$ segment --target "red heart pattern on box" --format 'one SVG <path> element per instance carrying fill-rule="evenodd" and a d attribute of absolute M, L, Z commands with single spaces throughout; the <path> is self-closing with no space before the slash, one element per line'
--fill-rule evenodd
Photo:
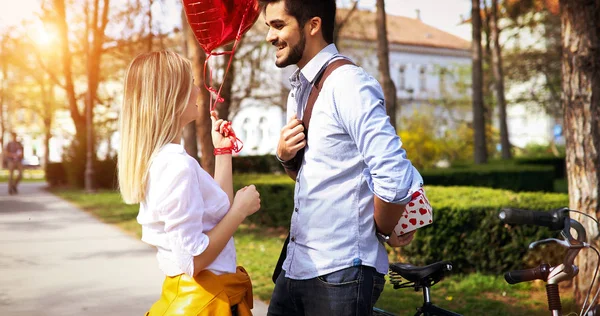
<path fill-rule="evenodd" d="M 417 229 L 430 224 L 433 222 L 433 215 L 432 208 L 427 198 L 423 189 L 422 188 L 412 194 L 411 199 L 407 205 L 404 213 L 400 219 L 394 230 L 397 235 L 401 235 Z"/>

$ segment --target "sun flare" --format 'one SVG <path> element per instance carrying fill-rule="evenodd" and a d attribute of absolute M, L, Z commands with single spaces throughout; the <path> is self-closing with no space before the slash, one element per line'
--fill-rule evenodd
<path fill-rule="evenodd" d="M 41 46 L 47 46 L 55 42 L 56 40 L 56 33 L 52 30 L 49 29 L 43 25 L 36 25 L 34 28 L 29 31 L 30 36 L 35 43 Z"/>

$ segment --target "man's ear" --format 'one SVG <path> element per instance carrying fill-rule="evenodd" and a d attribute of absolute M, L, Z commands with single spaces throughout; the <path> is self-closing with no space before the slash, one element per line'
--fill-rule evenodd
<path fill-rule="evenodd" d="M 318 33 L 322 31 L 322 21 L 320 17 L 314 17 L 307 22 L 307 27 L 308 25 L 310 35 L 313 36 L 317 35 Z"/>

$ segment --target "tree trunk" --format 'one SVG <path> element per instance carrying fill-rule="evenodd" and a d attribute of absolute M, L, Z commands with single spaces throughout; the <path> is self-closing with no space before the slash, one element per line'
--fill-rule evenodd
<path fill-rule="evenodd" d="M 192 32 L 188 32 L 187 39 L 187 43 L 193 67 L 193 71 L 196 84 L 200 87 L 200 99 L 198 103 L 198 108 L 200 112 L 199 118 L 196 121 L 198 142 L 200 143 L 200 150 L 201 154 L 200 161 L 202 168 L 212 176 L 214 175 L 215 160 L 214 155 L 214 148 L 211 135 L 210 104 L 210 93 L 204 88 L 204 84 L 207 79 L 204 75 L 204 65 L 206 58 L 206 54 L 200 46 Z"/>
<path fill-rule="evenodd" d="M 42 72 L 40 84 L 42 99 L 42 108 L 40 112 L 42 118 L 44 129 L 44 140 L 43 138 L 44 155 L 42 158 L 42 166 L 45 171 L 49 161 L 49 149 L 50 151 L 49 143 L 51 136 L 51 131 L 53 120 L 54 109 L 53 109 L 55 100 L 54 97 L 54 84 L 51 80 L 49 83 L 46 80 L 46 74 Z"/>
<path fill-rule="evenodd" d="M 481 33 L 482 26 L 479 0 L 472 0 L 472 83 L 472 95 L 473 118 L 474 140 L 474 159 L 476 164 L 485 164 L 487 161 L 487 154 L 483 97 L 483 81 L 482 58 Z"/>
<path fill-rule="evenodd" d="M 197 161 L 200 162 L 200 159 L 198 155 L 198 150 L 197 127 L 196 128 L 197 121 L 195 120 L 185 126 L 183 131 L 183 135 L 184 147 L 187 153 Z M 182 42 L 183 50 L 188 58 L 192 59 L 190 48 L 194 43 L 188 43 L 188 38 L 192 32 L 187 21 L 185 11 L 182 7 L 181 14 L 182 24 L 183 40 Z M 196 77 L 196 74 L 194 72 L 195 84 L 198 85 L 201 89 L 205 89 L 202 86 L 201 77 Z M 192 33 L 191 38 L 191 39 L 195 40 Z M 199 107 L 199 111 L 201 110 Z"/>
<path fill-rule="evenodd" d="M 498 24 L 498 5 L 497 0 L 492 0 L 491 16 L 490 20 L 492 51 L 492 64 L 495 81 L 496 98 L 499 114 L 499 123 L 501 146 L 501 151 L 502 159 L 508 160 L 512 158 L 511 151 L 511 146 L 509 140 L 509 136 L 507 124 L 506 102 L 505 98 L 503 66 L 502 59 L 501 48 L 499 44 L 499 34 L 500 32 Z"/>
<path fill-rule="evenodd" d="M 198 149 L 196 125 L 197 124 L 196 119 L 186 125 L 183 130 L 183 137 L 184 147 L 187 153 L 197 161 L 200 162 L 200 159 L 198 155 Z"/>
<path fill-rule="evenodd" d="M 342 29 L 345 25 L 350 19 L 352 15 L 356 12 L 358 8 L 358 4 L 359 0 L 355 0 L 352 7 L 348 12 L 345 17 L 338 19 L 337 17 L 336 19 L 334 27 L 334 35 L 333 37 L 334 43 L 338 49 L 340 49 L 339 42 L 339 35 Z"/>
<path fill-rule="evenodd" d="M 149 52 L 153 50 L 153 38 L 154 36 L 152 30 L 153 23 L 152 6 L 154 2 L 154 0 L 149 0 L 149 5 L 147 15 L 148 13 L 148 44 L 147 42 L 148 47 L 147 49 Z"/>
<path fill-rule="evenodd" d="M 483 13 L 482 28 L 482 73 L 487 73 L 488 69 L 492 69 L 492 56 L 491 33 L 491 26 L 490 19 L 491 11 L 487 6 L 486 0 L 479 3 L 483 6 L 480 8 Z M 482 83 L 483 106 L 484 120 L 486 127 L 486 131 L 488 127 L 493 121 L 494 105 L 492 101 L 493 97 L 494 76 L 483 76 Z M 486 147 L 491 140 L 490 135 L 486 132 Z M 483 44 L 485 41 L 485 47 Z"/>
<path fill-rule="evenodd" d="M 226 120 L 232 119 L 229 117 L 232 106 L 232 89 L 236 74 L 235 69 L 235 55 L 224 55 L 223 71 L 225 71 L 229 60 L 227 59 L 231 56 L 232 60 L 231 65 L 227 74 L 223 79 L 223 84 L 221 92 L 221 96 L 224 101 L 216 104 L 216 108 L 219 118 Z M 227 51 L 231 51 L 233 48 L 233 43 L 225 45 L 224 50 Z M 238 46 L 239 48 L 241 43 L 239 43 Z"/>
<path fill-rule="evenodd" d="M 598 167 L 600 163 L 600 0 L 583 1 L 579 0 L 561 0 L 562 44 L 562 71 L 563 75 L 562 86 L 563 93 L 562 98 L 564 114 L 566 145 L 566 158 L 569 192 L 569 208 L 587 213 L 595 219 L 600 215 L 600 208 L 598 204 L 598 197 L 600 189 L 600 172 Z M 597 263 L 597 255 L 591 251 L 581 251 L 575 262 L 580 270 L 578 275 L 574 280 L 576 302 L 581 305 L 584 300 Z M 598 235 L 598 229 L 589 219 L 578 217 L 586 229 L 589 240 Z M 599 286 L 596 282 L 592 295 Z M 595 246 L 598 247 L 598 242 L 594 241 Z"/>
<path fill-rule="evenodd" d="M 4 168 L 4 135 L 6 132 L 6 126 L 5 122 L 6 118 L 6 114 L 4 111 L 4 104 L 6 100 L 6 96 L 5 95 L 7 90 L 5 86 L 7 81 L 8 70 L 7 59 L 5 56 L 6 50 L 6 44 L 7 38 L 3 37 L 0 43 L 1 47 L 0 48 L 0 64 L 0 69 L 2 77 L 2 81 L 0 83 L 0 152 L 2 153 L 0 156 L 0 168 Z"/>
<path fill-rule="evenodd" d="M 65 91 L 69 106 L 69 110 L 75 126 L 76 132 L 76 139 L 81 139 L 83 134 L 85 136 L 85 118 L 80 112 L 78 108 L 73 79 L 72 70 L 72 55 L 70 48 L 69 30 L 66 15 L 65 0 L 54 0 L 54 9 L 58 16 L 57 21 L 59 32 L 61 47 L 61 53 L 63 73 L 65 78 Z"/>
<path fill-rule="evenodd" d="M 91 192 L 95 189 L 94 180 L 94 162 L 96 158 L 94 130 L 94 114 L 93 109 L 95 108 L 97 91 L 99 84 L 103 45 L 105 41 L 105 29 L 108 23 L 109 0 L 103 0 L 102 12 L 100 12 L 100 0 L 94 0 L 91 23 L 88 25 L 92 35 L 91 43 L 86 39 L 88 63 L 87 61 L 88 90 L 85 115 L 86 129 L 86 159 L 85 186 L 87 191 Z"/>
<path fill-rule="evenodd" d="M 378 67 L 381 82 L 382 82 L 387 113 L 390 118 L 390 122 L 395 129 L 397 117 L 396 112 L 396 99 L 397 97 L 395 85 L 391 78 L 389 60 L 389 47 L 387 35 L 386 15 L 385 6 L 385 0 L 377 0 L 376 4 L 377 10 L 376 14 L 377 34 L 377 43 Z"/>

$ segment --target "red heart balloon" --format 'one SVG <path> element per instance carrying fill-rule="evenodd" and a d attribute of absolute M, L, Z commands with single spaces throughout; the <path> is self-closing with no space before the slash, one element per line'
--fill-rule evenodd
<path fill-rule="evenodd" d="M 235 40 L 238 35 L 240 36 L 250 29 L 257 19 L 260 14 L 259 4 L 257 0 L 182 0 L 183 2 L 188 22 L 197 40 L 204 50 L 208 54 L 218 47 Z"/>

